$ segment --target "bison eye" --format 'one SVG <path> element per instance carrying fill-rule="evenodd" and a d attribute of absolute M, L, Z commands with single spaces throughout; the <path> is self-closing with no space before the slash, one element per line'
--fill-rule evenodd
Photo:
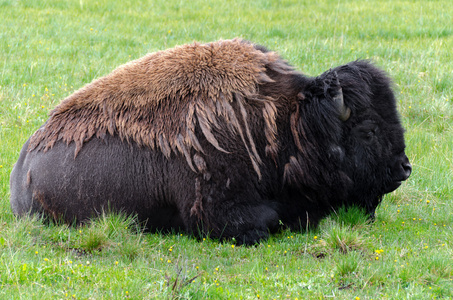
<path fill-rule="evenodd" d="M 379 132 L 379 128 L 376 123 L 370 120 L 366 120 L 355 127 L 352 132 L 355 136 L 359 138 L 365 142 L 372 142 L 378 134 Z"/>
<path fill-rule="evenodd" d="M 379 126 L 374 121 L 368 120 L 366 120 L 362 122 L 353 127 L 351 131 L 351 136 L 352 136 L 361 141 L 365 143 L 370 143 L 376 140 L 376 139 L 379 134 Z"/>
<path fill-rule="evenodd" d="M 372 128 L 365 131 L 363 135 L 362 135 L 365 140 L 371 142 L 374 138 L 375 137 L 379 130 L 377 127 L 376 128 Z"/>

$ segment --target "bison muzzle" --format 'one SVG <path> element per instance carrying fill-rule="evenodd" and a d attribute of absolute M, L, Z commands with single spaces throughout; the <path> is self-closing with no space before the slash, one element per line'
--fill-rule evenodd
<path fill-rule="evenodd" d="M 246 41 L 235 39 L 203 44 L 196 43 L 154 53 L 119 67 L 110 74 L 94 81 L 63 100 L 50 114 L 48 120 L 30 138 L 23 147 L 10 179 L 12 209 L 15 215 L 37 214 L 68 223 L 82 223 L 106 211 L 134 214 L 148 229 L 166 231 L 177 230 L 224 239 L 235 238 L 238 243 L 254 244 L 282 226 L 297 230 L 317 225 L 320 219 L 341 206 L 361 206 L 372 217 L 384 194 L 392 192 L 411 174 L 411 166 L 405 153 L 404 132 L 398 115 L 390 78 L 368 61 L 355 61 L 332 69 L 316 77 L 310 77 L 296 71 L 276 53 Z"/>

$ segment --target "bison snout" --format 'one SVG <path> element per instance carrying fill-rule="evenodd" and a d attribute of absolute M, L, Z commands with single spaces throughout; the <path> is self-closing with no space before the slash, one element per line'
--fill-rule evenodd
<path fill-rule="evenodd" d="M 404 178 L 401 180 L 403 181 L 408 179 L 411 174 L 412 170 L 412 166 L 406 156 L 406 161 L 402 162 L 401 165 L 402 168 L 404 173 Z"/>
<path fill-rule="evenodd" d="M 404 152 L 403 152 L 396 157 L 391 172 L 393 181 L 397 181 L 401 182 L 407 180 L 411 174 L 412 170 L 412 166 L 408 158 Z"/>
<path fill-rule="evenodd" d="M 408 179 L 411 174 L 412 170 L 412 166 L 408 158 L 404 152 L 403 151 L 397 158 L 396 164 L 393 171 L 393 175 L 394 181 L 404 181 Z"/>
<path fill-rule="evenodd" d="M 407 180 L 410 176 L 412 171 L 412 166 L 409 161 L 406 155 L 403 153 L 396 158 L 396 161 L 390 171 L 391 173 L 391 180 L 386 185 L 384 189 L 384 193 L 389 193 L 397 189 L 401 185 L 403 181 Z"/>

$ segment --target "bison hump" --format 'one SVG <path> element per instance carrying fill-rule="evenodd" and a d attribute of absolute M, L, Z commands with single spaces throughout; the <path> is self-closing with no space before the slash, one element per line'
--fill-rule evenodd
<path fill-rule="evenodd" d="M 248 117 L 250 110 L 259 109 L 266 121 L 264 123 L 268 146 L 275 148 L 275 113 L 274 99 L 258 94 L 257 87 L 260 83 L 272 81 L 266 74 L 266 68 L 284 72 L 291 72 L 292 68 L 284 62 L 276 53 L 259 51 L 253 44 L 237 39 L 233 39 L 204 44 L 195 43 L 149 54 L 119 67 L 108 75 L 90 83 L 65 99 L 51 112 L 48 120 L 31 138 L 29 149 L 47 150 L 58 140 L 77 143 L 75 156 L 83 145 L 94 136 L 103 138 L 106 134 L 118 135 L 121 139 L 154 149 L 158 149 L 168 157 L 174 152 L 179 152 L 185 156 L 190 167 L 195 171 L 190 154 L 191 150 L 203 152 L 199 139 L 196 134 L 197 126 L 207 141 L 219 151 L 228 152 L 220 143 L 214 132 L 225 132 L 238 137 L 248 152 L 255 170 L 260 176 L 259 165 L 261 161 L 250 131 Z M 252 105 L 253 101 L 262 103 L 262 105 Z"/>

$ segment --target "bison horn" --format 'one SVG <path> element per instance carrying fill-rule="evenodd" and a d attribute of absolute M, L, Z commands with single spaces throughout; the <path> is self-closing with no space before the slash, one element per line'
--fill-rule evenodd
<path fill-rule="evenodd" d="M 339 116 L 340 120 L 345 121 L 349 119 L 351 113 L 351 109 L 344 104 L 344 99 L 342 89 L 340 83 L 338 79 L 338 75 L 335 71 L 336 84 L 338 88 L 337 92 L 333 99 L 337 106 L 339 110 Z"/>

